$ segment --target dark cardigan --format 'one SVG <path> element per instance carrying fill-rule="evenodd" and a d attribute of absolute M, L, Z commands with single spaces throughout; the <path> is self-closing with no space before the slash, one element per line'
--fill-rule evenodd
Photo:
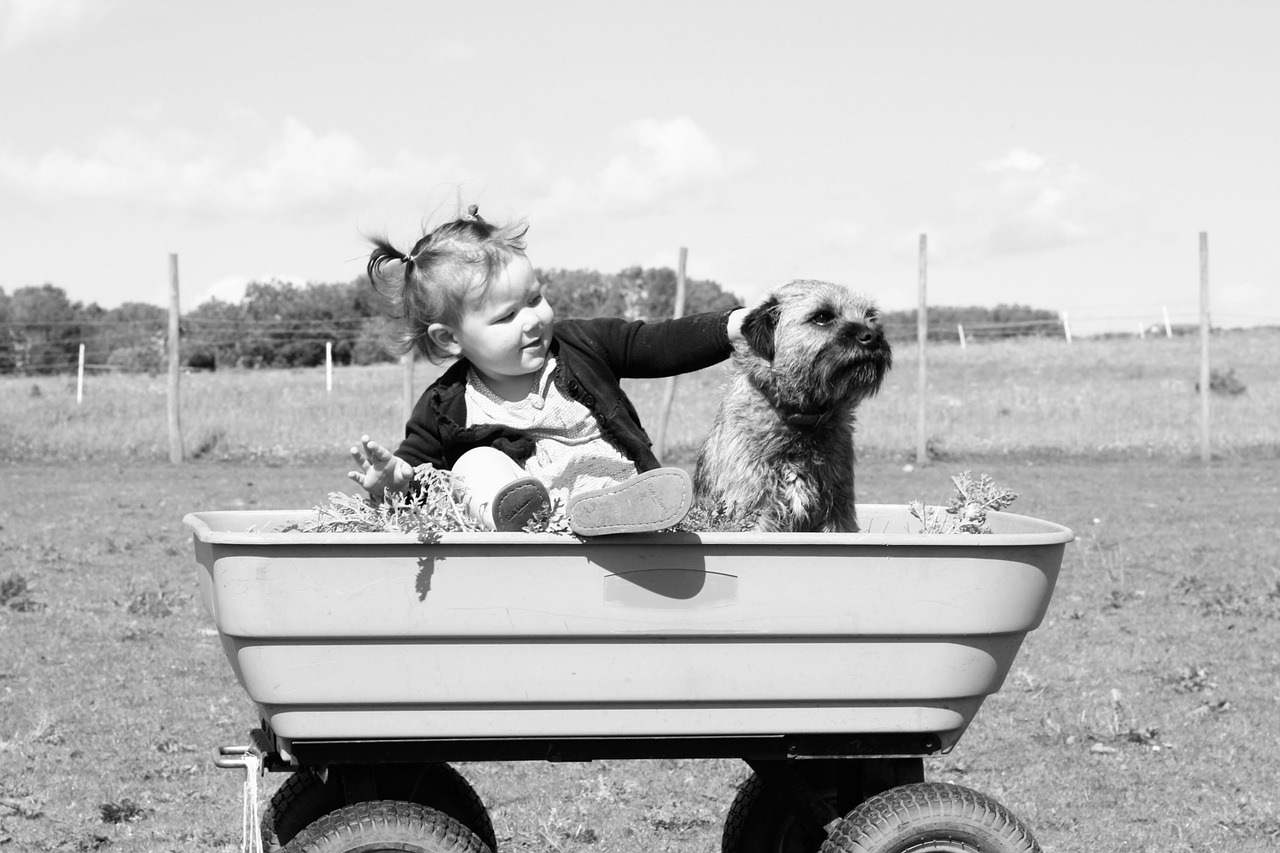
<path fill-rule="evenodd" d="M 619 379 L 663 377 L 703 369 L 726 359 L 733 352 L 727 331 L 728 310 L 657 322 L 627 321 L 612 318 L 558 321 L 550 348 L 558 361 L 552 379 L 563 394 L 585 405 L 598 421 L 603 436 L 643 472 L 660 466 L 637 413 L 619 385 Z M 423 393 L 413 410 L 397 455 L 415 467 L 424 463 L 448 470 L 464 452 L 479 446 L 493 446 L 521 464 L 533 454 L 536 440 L 529 433 L 502 425 L 467 426 L 465 395 L 467 360 L 460 359 Z"/>

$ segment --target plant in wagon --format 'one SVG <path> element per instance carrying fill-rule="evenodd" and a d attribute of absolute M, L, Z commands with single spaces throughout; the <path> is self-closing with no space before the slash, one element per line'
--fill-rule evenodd
<path fill-rule="evenodd" d="M 944 534 L 949 533 L 990 533 L 991 529 L 987 519 L 988 512 L 1005 510 L 1017 499 L 1017 492 L 997 485 L 990 476 L 983 474 L 975 478 L 970 471 L 966 470 L 951 478 L 957 493 L 949 499 L 945 507 L 927 506 L 920 501 L 909 502 L 910 513 L 922 523 L 924 533 Z"/>
<path fill-rule="evenodd" d="M 418 488 L 402 494 L 389 493 L 384 501 L 375 501 L 366 496 L 335 492 L 329 493 L 327 505 L 314 507 L 316 514 L 313 519 L 288 521 L 277 532 L 336 533 L 366 533 L 387 532 L 416 534 L 421 541 L 431 541 L 444 533 L 485 531 L 484 527 L 468 515 L 450 472 L 424 464 L 414 471 Z M 682 532 L 741 532 L 755 529 L 755 516 L 732 513 L 722 502 L 695 504 L 685 518 L 671 529 Z M 565 534 L 572 533 L 562 506 L 554 501 L 550 507 L 533 515 L 523 532 Z"/>
<path fill-rule="evenodd" d="M 368 533 L 387 532 L 416 534 L 421 541 L 432 541 L 443 533 L 484 531 L 484 527 L 468 515 L 450 472 L 422 464 L 414 472 L 416 487 L 402 494 L 389 492 L 385 500 L 375 501 L 365 496 L 335 492 L 328 494 L 328 504 L 315 507 L 315 519 L 286 522 L 277 532 L 336 533 Z M 568 532 L 567 523 L 556 505 L 530 519 L 526 532 Z"/>

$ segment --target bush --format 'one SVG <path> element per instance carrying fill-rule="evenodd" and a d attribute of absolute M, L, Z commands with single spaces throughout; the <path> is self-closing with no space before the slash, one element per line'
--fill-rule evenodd
<path fill-rule="evenodd" d="M 186 363 L 189 368 L 199 370 L 207 370 L 211 371 L 216 370 L 217 364 L 217 359 L 216 352 L 213 348 L 202 347 L 191 352 L 186 359 Z"/>
<path fill-rule="evenodd" d="M 26 578 L 18 574 L 12 574 L 0 581 L 0 605 L 21 612 L 31 612 L 42 610 L 44 605 L 32 597 L 30 586 Z"/>
<path fill-rule="evenodd" d="M 1246 386 L 1236 375 L 1234 369 L 1212 369 L 1210 376 L 1209 388 L 1211 393 L 1229 396 L 1240 395 L 1246 391 Z M 1197 393 L 1201 389 L 1198 380 L 1195 386 Z"/>
<path fill-rule="evenodd" d="M 128 372 L 144 372 L 154 375 L 162 370 L 161 355 L 155 348 L 148 346 L 128 346 L 115 349 L 110 354 L 107 359 L 108 366 Z"/>

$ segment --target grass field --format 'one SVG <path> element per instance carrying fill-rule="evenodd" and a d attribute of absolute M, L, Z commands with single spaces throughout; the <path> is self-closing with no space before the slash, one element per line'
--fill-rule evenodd
<path fill-rule="evenodd" d="M 1200 436 L 1198 395 L 1199 342 L 1191 338 L 1140 340 L 1025 340 L 931 347 L 928 356 L 927 436 L 931 449 L 944 456 L 1022 454 L 1045 456 L 1186 456 L 1198 451 Z M 403 370 L 397 366 L 335 369 L 333 392 L 326 392 L 325 370 L 196 373 L 183 377 L 180 395 L 184 443 L 189 459 L 332 459 L 364 432 L 394 443 L 404 432 Z M 0 459 L 168 459 L 167 378 L 138 375 L 87 376 L 82 403 L 76 404 L 74 377 L 0 378 Z M 1280 330 L 1217 333 L 1212 344 L 1214 369 L 1231 370 L 1247 389 L 1240 395 L 1213 395 L 1212 424 L 1214 451 L 1220 454 L 1277 455 L 1280 445 Z M 859 419 L 859 445 L 862 455 L 902 458 L 915 454 L 917 358 L 913 342 L 898 342 L 895 364 L 880 395 L 864 406 Z M 688 462 L 712 420 L 724 374 L 719 367 L 680 379 L 669 432 L 673 439 L 669 462 Z M 629 392 L 653 432 L 666 380 L 629 381 Z M 431 364 L 417 366 L 414 381 L 421 388 L 436 374 Z"/>
<path fill-rule="evenodd" d="M 1251 852 L 1280 849 L 1280 738 L 1275 725 L 1280 692 L 1280 573 L 1274 540 L 1280 521 L 1280 454 L 1276 454 L 1280 336 L 1259 334 L 1215 340 L 1215 350 L 1249 388 L 1237 398 L 1214 397 L 1217 459 L 1207 467 L 1192 459 L 1196 445 L 1195 347 L 1183 341 L 1000 344 L 938 350 L 930 406 L 944 460 L 907 471 L 914 426 L 913 367 L 904 347 L 891 385 L 863 412 L 859 499 L 866 503 L 945 500 L 951 474 L 972 467 L 1021 493 L 1014 510 L 1064 523 L 1077 532 L 1045 623 L 1029 637 L 1001 692 L 990 698 L 952 754 L 926 760 L 928 778 L 967 785 L 997 798 L 1030 824 L 1047 851 Z M 399 435 L 399 372 L 340 372 L 341 395 L 325 396 L 322 373 L 205 375 L 188 382 L 187 435 L 217 434 L 199 460 L 178 468 L 165 463 L 163 380 L 100 380 L 77 408 L 64 379 L 0 383 L 7 455 L 0 509 L 0 851 L 235 851 L 240 841 L 240 776 L 211 766 L 213 747 L 242 741 L 258 717 L 236 683 L 198 598 L 190 539 L 180 519 L 189 510 L 310 506 L 346 487 L 344 446 L 359 431 Z M 715 852 L 725 809 L 746 769 L 735 761 L 611 761 L 588 764 L 470 764 L 459 766 L 488 804 L 504 851 Z M 704 392 L 688 395 L 672 431 L 688 455 L 715 400 L 711 376 Z"/>

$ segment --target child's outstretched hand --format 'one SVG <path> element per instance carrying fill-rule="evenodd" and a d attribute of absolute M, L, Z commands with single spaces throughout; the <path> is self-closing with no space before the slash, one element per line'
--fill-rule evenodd
<path fill-rule="evenodd" d="M 360 439 L 360 446 L 352 447 L 350 452 L 360 470 L 348 472 L 348 477 L 362 486 L 376 500 L 382 499 L 386 490 L 401 493 L 407 490 L 413 479 L 413 467 L 406 461 L 396 456 L 392 452 L 373 441 L 366 435 Z"/>

